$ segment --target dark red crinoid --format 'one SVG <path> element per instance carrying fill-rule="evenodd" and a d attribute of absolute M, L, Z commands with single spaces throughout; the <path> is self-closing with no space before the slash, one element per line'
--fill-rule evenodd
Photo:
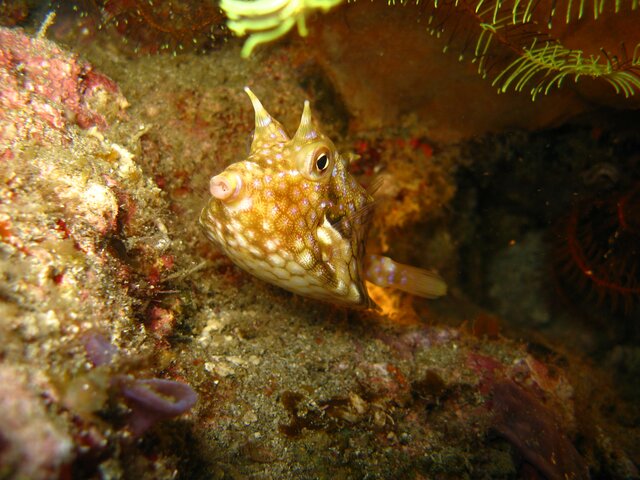
<path fill-rule="evenodd" d="M 640 183 L 627 192 L 609 195 L 602 198 L 595 198 L 578 204 L 574 207 L 570 216 L 563 221 L 559 228 L 560 232 L 559 241 L 555 251 L 555 271 L 561 288 L 570 296 L 581 304 L 585 301 L 608 307 L 614 312 L 629 315 L 637 310 L 640 303 Z"/>
<path fill-rule="evenodd" d="M 224 38 L 227 34 L 225 23 L 226 19 L 215 0 L 93 0 L 103 13 L 103 22 L 114 26 L 117 32 L 131 44 L 136 52 L 145 53 L 154 53 L 164 51 L 174 52 L 187 50 L 192 51 L 205 50 L 212 47 L 220 38 Z"/>

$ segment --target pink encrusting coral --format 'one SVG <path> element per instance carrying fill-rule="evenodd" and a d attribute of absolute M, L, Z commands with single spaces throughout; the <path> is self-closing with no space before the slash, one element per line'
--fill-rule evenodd
<path fill-rule="evenodd" d="M 47 40 L 28 36 L 20 29 L 0 28 L 0 145 L 6 147 L 10 142 L 22 139 L 29 139 L 38 143 L 51 139 L 48 134 L 51 130 L 62 132 L 70 125 L 76 125 L 82 128 L 96 127 L 103 131 L 108 125 L 107 112 L 116 114 L 126 103 L 114 82 L 104 75 L 95 71 L 92 66 Z M 111 103 L 116 109 L 107 108 Z"/>
<path fill-rule="evenodd" d="M 113 128 L 116 119 L 124 119 L 127 103 L 116 84 L 89 64 L 47 40 L 29 37 L 21 30 L 0 29 L 0 242 L 0 339 L 0 477 L 22 479 L 89 478 L 96 462 L 116 441 L 97 414 L 113 396 L 123 410 L 127 408 L 121 391 L 110 379 L 123 374 L 135 388 L 139 378 L 154 377 L 154 369 L 140 366 L 140 351 L 124 368 L 123 363 L 108 366 L 119 350 L 91 332 L 103 332 L 121 348 L 144 333 L 135 315 L 134 294 L 151 298 L 150 293 L 172 264 L 159 258 L 168 244 L 163 203 L 158 189 L 134 160 L 139 125 L 119 132 Z M 171 417 L 161 407 L 166 406 L 173 412 L 193 404 L 167 401 L 171 388 L 195 398 L 195 393 L 185 384 L 163 379 L 157 390 L 160 418 Z M 81 346 L 84 341 L 88 346 L 84 356 Z M 126 424 L 115 427 L 125 430 Z"/>
<path fill-rule="evenodd" d="M 73 446 L 70 436 L 54 421 L 47 414 L 45 401 L 34 392 L 30 375 L 14 367 L 0 363 L 0 426 L 0 475 L 4 478 L 44 479 L 51 478 L 58 478 L 66 464 L 73 458 Z"/>

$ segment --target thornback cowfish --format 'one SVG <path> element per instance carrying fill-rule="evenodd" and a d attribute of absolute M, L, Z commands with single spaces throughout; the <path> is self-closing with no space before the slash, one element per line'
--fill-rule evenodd
<path fill-rule="evenodd" d="M 200 222 L 207 236 L 238 266 L 261 279 L 297 294 L 351 307 L 375 307 L 368 294 L 365 280 L 384 287 L 394 287 L 426 298 L 436 298 L 446 294 L 446 283 L 435 273 L 396 262 L 385 256 L 365 254 L 365 243 L 374 203 L 372 196 L 347 170 L 355 155 L 339 153 L 334 144 L 318 127 L 312 117 L 309 101 L 305 101 L 301 121 L 295 135 L 290 139 L 280 123 L 271 117 L 251 90 L 245 87 L 255 112 L 255 127 L 249 155 L 246 159 L 232 164 L 210 180 L 211 198 L 200 214 Z"/>

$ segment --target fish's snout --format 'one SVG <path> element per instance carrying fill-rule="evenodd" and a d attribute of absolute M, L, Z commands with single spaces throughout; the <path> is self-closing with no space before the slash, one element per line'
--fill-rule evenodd
<path fill-rule="evenodd" d="M 210 183 L 210 191 L 211 195 L 219 200 L 226 202 L 232 201 L 238 198 L 239 195 L 242 188 L 242 178 L 236 173 L 228 172 L 224 172 L 211 178 Z"/>

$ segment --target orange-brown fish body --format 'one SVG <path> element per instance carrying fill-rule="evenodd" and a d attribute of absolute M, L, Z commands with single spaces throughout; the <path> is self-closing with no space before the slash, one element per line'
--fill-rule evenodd
<path fill-rule="evenodd" d="M 348 306 L 369 307 L 373 305 L 367 293 L 364 279 L 388 286 L 394 286 L 426 296 L 440 296 L 446 292 L 446 287 L 439 277 L 426 271 L 398 264 L 385 257 L 367 256 L 367 269 L 363 268 L 365 239 L 374 198 L 347 172 L 350 156 L 341 156 L 329 138 L 319 131 L 311 117 L 309 103 L 305 102 L 301 123 L 294 137 L 289 139 L 282 126 L 269 115 L 252 92 L 245 87 L 255 109 L 256 125 L 250 153 L 247 159 L 233 164 L 211 179 L 210 189 L 212 197 L 201 213 L 200 221 L 208 237 L 216 244 L 239 266 L 259 278 L 301 295 Z M 421 290 L 415 287 L 426 283 Z"/>

